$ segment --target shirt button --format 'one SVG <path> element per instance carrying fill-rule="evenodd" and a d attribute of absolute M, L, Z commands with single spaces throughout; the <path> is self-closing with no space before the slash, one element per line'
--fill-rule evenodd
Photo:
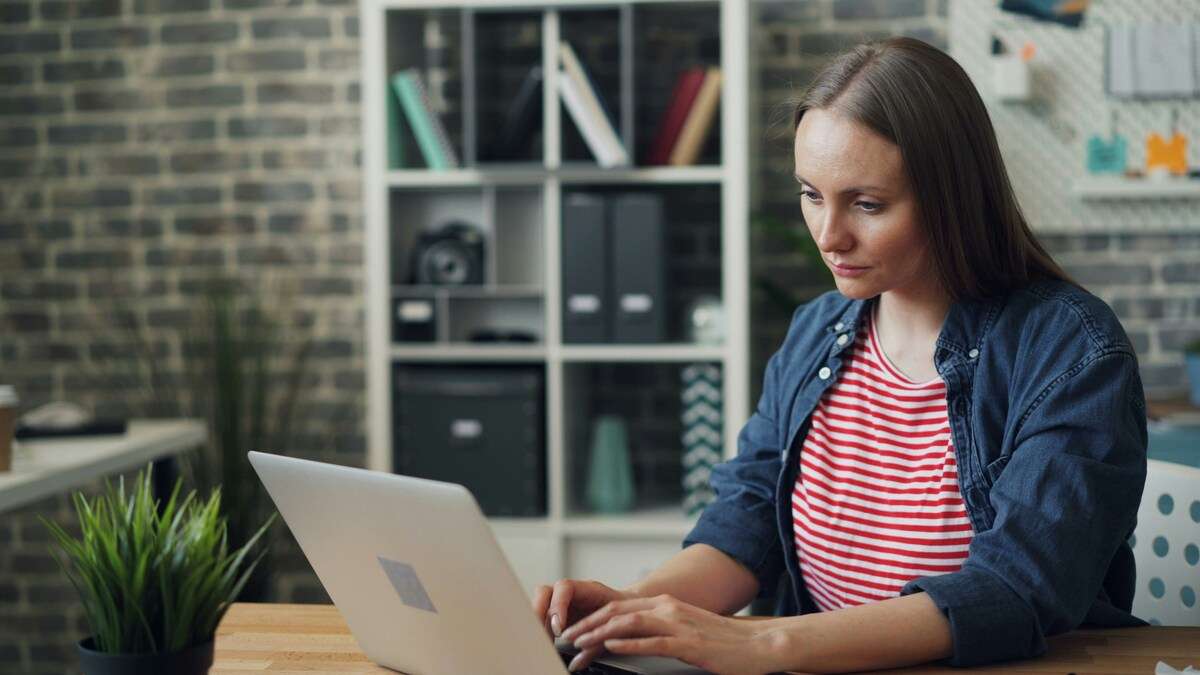
<path fill-rule="evenodd" d="M 837 344 L 841 345 L 845 345 L 848 341 L 848 334 L 841 334 L 837 340 Z"/>
<path fill-rule="evenodd" d="M 844 328 L 844 324 L 843 322 L 839 322 L 835 325 L 834 329 L 839 331 L 843 329 Z"/>
<path fill-rule="evenodd" d="M 971 349 L 968 354 L 969 357 L 973 359 L 977 357 L 979 353 L 979 349 Z"/>
<path fill-rule="evenodd" d="M 822 380 L 827 379 L 831 376 L 831 371 L 829 367 L 822 367 L 819 371 L 818 375 Z"/>

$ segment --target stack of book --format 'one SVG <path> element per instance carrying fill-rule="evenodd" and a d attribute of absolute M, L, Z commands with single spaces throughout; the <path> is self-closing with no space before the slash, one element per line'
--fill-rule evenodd
<path fill-rule="evenodd" d="M 720 98 L 721 78 L 721 68 L 697 66 L 683 71 L 676 81 L 670 102 L 661 119 L 655 136 L 643 161 L 645 165 L 669 165 L 678 166 L 694 164 L 711 129 Z"/>
<path fill-rule="evenodd" d="M 402 110 L 426 164 L 429 169 L 443 169 L 459 167 L 459 160 L 440 117 L 432 108 L 427 90 L 416 67 L 394 73 L 390 80 L 390 93 L 388 97 L 388 160 L 389 168 L 401 168 L 409 164 L 404 155 L 404 146 L 400 124 Z"/>

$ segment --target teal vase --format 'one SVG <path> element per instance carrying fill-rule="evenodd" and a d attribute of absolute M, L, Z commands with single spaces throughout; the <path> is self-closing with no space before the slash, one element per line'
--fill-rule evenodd
<path fill-rule="evenodd" d="M 588 505 L 594 511 L 602 513 L 616 513 L 628 511 L 634 504 L 634 490 L 630 457 L 624 420 L 615 415 L 602 415 L 593 422 L 591 453 L 586 494 Z"/>

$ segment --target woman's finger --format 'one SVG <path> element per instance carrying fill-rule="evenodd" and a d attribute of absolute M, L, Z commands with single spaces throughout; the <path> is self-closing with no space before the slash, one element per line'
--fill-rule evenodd
<path fill-rule="evenodd" d="M 654 614 L 652 610 L 643 610 L 616 616 L 595 629 L 580 635 L 573 641 L 577 648 L 590 648 L 602 646 L 608 640 L 673 635 L 677 627 L 671 622 Z"/>
<path fill-rule="evenodd" d="M 552 596 L 553 590 L 550 586 L 544 585 L 539 585 L 534 590 L 532 601 L 533 610 L 536 617 L 542 622 L 546 629 L 547 633 L 553 637 L 549 621 L 548 611 Z"/>
<path fill-rule="evenodd" d="M 568 670 L 573 672 L 584 668 L 591 664 L 604 650 L 600 647 L 596 647 L 582 650 L 576 655 L 568 665 Z"/>
<path fill-rule="evenodd" d="M 574 582 L 564 579 L 558 581 L 554 584 L 552 597 L 549 604 L 549 625 L 553 635 L 560 636 L 570 624 L 570 607 L 575 591 Z"/>
<path fill-rule="evenodd" d="M 581 635 L 594 629 L 616 616 L 644 610 L 651 609 L 663 601 L 658 598 L 634 598 L 636 599 L 621 600 L 609 602 L 604 607 L 578 622 L 561 636 L 573 642 Z"/>

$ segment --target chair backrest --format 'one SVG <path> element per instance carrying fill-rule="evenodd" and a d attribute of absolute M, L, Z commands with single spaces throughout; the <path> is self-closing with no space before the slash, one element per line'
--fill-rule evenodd
<path fill-rule="evenodd" d="M 1200 468 L 1148 459 L 1148 473 L 1132 544 L 1137 567 L 1137 584 L 1132 608 L 1135 615 L 1156 625 L 1177 625 L 1200 626 Z"/>

